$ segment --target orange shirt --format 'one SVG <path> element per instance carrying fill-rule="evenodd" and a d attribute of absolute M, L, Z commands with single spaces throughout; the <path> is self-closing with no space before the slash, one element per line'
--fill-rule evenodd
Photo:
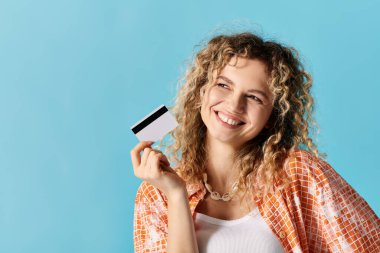
<path fill-rule="evenodd" d="M 357 252 L 380 253 L 380 219 L 366 202 L 328 163 L 303 150 L 295 150 L 295 158 L 290 158 L 284 169 L 291 180 L 291 184 L 285 188 L 269 194 L 263 198 L 255 198 L 260 213 L 274 234 L 278 237 L 286 252 Z M 149 252 L 166 252 L 168 229 L 168 218 L 167 199 L 159 190 L 144 181 L 140 186 L 136 195 L 134 215 L 134 247 L 136 253 Z M 206 191 L 203 185 L 193 184 L 187 186 L 190 208 L 194 219 L 194 210 L 198 203 L 205 196 Z"/>

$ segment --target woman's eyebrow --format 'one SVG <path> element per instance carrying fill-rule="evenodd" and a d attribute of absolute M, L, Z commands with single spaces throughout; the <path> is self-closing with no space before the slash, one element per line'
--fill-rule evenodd
<path fill-rule="evenodd" d="M 264 92 L 264 91 L 256 89 L 251 89 L 247 91 L 250 92 L 255 92 L 260 94 L 266 98 L 268 101 L 269 99 L 268 95 Z M 218 80 L 218 78 L 222 79 L 228 83 L 232 85 L 236 85 L 233 82 L 233 81 L 226 77 L 221 75 L 220 74 L 217 78 Z"/>

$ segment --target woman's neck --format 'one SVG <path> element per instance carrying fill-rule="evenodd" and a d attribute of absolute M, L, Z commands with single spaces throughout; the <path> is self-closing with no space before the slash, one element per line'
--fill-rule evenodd
<path fill-rule="evenodd" d="M 206 171 L 208 178 L 207 180 L 214 190 L 222 193 L 230 191 L 232 185 L 238 177 L 238 170 L 234 166 L 234 157 L 236 152 L 236 148 L 226 143 L 221 142 L 213 138 L 206 138 L 206 152 L 207 156 L 206 161 Z"/>

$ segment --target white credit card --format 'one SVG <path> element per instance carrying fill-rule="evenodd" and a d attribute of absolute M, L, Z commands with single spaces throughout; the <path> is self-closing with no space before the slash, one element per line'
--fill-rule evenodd
<path fill-rule="evenodd" d="M 146 116 L 130 128 L 140 141 L 151 141 L 155 142 L 160 140 L 169 132 L 179 125 L 176 120 L 166 107 L 165 105 L 161 105 L 152 112 Z"/>

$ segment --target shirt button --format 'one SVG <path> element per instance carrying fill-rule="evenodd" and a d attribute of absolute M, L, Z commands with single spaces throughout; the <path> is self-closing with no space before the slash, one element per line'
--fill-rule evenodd
<path fill-rule="evenodd" d="M 279 236 L 280 234 L 280 238 L 285 238 L 286 237 L 286 233 L 284 231 L 280 231 Z"/>

